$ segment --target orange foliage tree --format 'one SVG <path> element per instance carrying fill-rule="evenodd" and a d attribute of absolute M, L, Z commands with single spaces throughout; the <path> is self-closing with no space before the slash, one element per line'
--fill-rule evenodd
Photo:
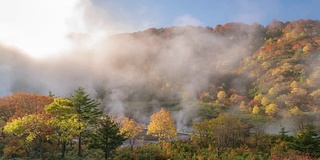
<path fill-rule="evenodd" d="M 53 98 L 49 96 L 44 96 L 35 94 L 21 93 L 16 93 L 11 95 L 0 98 L 0 117 L 3 121 L 7 122 L 8 120 L 13 119 L 20 117 L 21 118 L 26 115 L 34 113 L 38 113 L 43 112 L 43 110 L 44 106 L 49 104 L 53 102 Z"/>
<path fill-rule="evenodd" d="M 141 132 L 143 132 L 143 126 L 137 122 L 132 119 L 126 118 L 127 117 L 123 118 L 122 124 L 120 126 L 120 133 L 125 134 L 125 137 L 128 138 L 129 144 L 130 142 L 131 149 L 132 151 L 136 140 Z"/>
<path fill-rule="evenodd" d="M 3 151 L 6 156 L 18 155 L 22 156 L 25 152 L 23 147 L 27 149 L 27 152 L 31 153 L 30 145 L 36 145 L 41 148 L 45 138 L 45 136 L 48 132 L 52 131 L 49 126 L 45 125 L 44 123 L 48 117 L 48 115 L 44 114 L 43 109 L 45 105 L 49 104 L 53 101 L 53 97 L 39 95 L 35 94 L 21 93 L 16 93 L 11 95 L 0 98 L 0 118 L 2 122 L 6 123 L 5 125 L 1 125 L 5 132 L 2 132 L 2 137 L 4 137 L 5 146 Z M 9 126 L 14 126 L 12 129 L 8 129 Z M 26 139 L 28 136 L 28 142 Z M 22 142 L 24 143 L 19 143 L 19 141 Z"/>

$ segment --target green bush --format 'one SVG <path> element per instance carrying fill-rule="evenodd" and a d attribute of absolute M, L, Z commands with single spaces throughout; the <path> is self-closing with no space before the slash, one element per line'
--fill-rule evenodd
<path fill-rule="evenodd" d="M 112 158 L 115 160 L 133 160 L 138 159 L 138 157 L 137 153 L 131 151 L 130 147 L 129 146 L 127 147 L 117 149 L 114 157 Z"/>
<path fill-rule="evenodd" d="M 131 160 L 135 159 L 144 160 L 164 160 L 168 159 L 168 157 L 164 151 L 165 150 L 161 150 L 158 144 L 146 144 L 141 146 L 135 147 L 133 152 L 127 147 L 122 148 L 117 150 L 113 158 L 115 160 L 119 160 L 126 159 Z"/>

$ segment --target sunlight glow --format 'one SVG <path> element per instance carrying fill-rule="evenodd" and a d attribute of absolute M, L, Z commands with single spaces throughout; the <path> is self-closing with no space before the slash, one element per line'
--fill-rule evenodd
<path fill-rule="evenodd" d="M 0 43 L 9 46 L 15 47 L 25 52 L 33 57 L 38 58 L 58 53 L 70 46 L 69 42 L 67 39 L 67 34 L 73 28 L 70 28 L 71 18 L 73 18 L 75 13 L 75 8 L 80 0 L 27 0 L 0 0 Z"/>

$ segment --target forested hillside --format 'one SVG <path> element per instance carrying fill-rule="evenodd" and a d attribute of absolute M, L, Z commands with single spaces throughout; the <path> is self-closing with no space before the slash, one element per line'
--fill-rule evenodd
<path fill-rule="evenodd" d="M 320 35 L 320 20 L 299 20 L 288 22 L 274 20 L 266 26 L 255 23 L 251 25 L 233 22 L 213 27 L 199 27 L 187 26 L 163 28 L 152 28 L 140 32 L 119 34 L 107 38 L 93 49 L 85 49 L 77 48 L 64 56 L 40 60 L 34 60 L 11 48 L 0 46 L 0 72 L 3 77 L 0 81 L 0 117 L 1 137 L 0 142 L 1 156 L 5 158 L 48 158 L 67 157 L 104 158 L 112 156 L 116 159 L 223 159 L 248 159 L 319 158 L 320 144 Z M 141 131 L 149 126 L 152 130 L 147 132 L 158 139 L 160 145 L 150 143 L 133 148 L 135 139 L 141 139 Z M 157 122 L 153 122 L 159 110 L 159 118 L 175 124 L 165 128 L 157 127 Z M 176 140 L 177 131 L 190 136 L 190 140 Z M 130 148 L 123 146 L 117 149 L 125 139 L 130 140 Z M 109 142 L 100 136 L 107 135 L 114 138 Z M 104 148 L 107 143 L 111 148 Z"/>

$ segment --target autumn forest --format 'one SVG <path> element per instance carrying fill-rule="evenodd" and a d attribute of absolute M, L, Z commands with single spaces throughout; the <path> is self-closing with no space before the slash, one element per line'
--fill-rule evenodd
<path fill-rule="evenodd" d="M 308 160 L 320 158 L 320 20 L 299 20 L 288 22 L 274 20 L 267 25 L 235 23 L 235 22 L 209 27 L 184 26 L 163 28 L 152 28 L 139 32 L 119 34 L 105 39 L 104 43 L 92 50 L 83 50 L 77 49 L 64 57 L 54 57 L 42 60 L 34 60 L 11 48 L 0 46 L 0 72 L 3 78 L 0 84 L 4 89 L 0 91 L 0 153 L 0 159 L 83 159 L 148 160 L 153 159 L 161 160 L 171 159 L 176 160 L 237 159 L 303 159 Z"/>

